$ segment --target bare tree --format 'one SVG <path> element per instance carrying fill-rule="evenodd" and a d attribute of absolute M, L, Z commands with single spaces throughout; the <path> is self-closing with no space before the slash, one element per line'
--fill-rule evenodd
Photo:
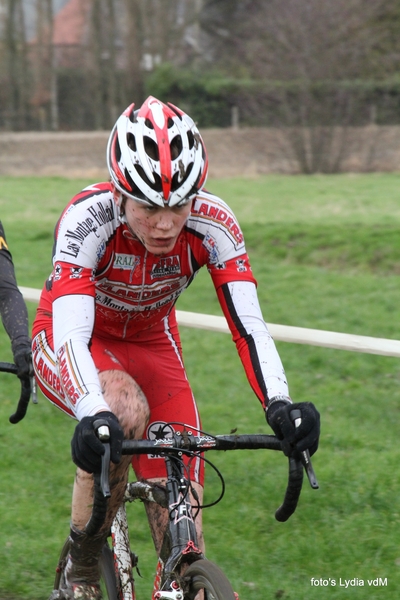
<path fill-rule="evenodd" d="M 124 39 L 126 54 L 126 70 L 128 76 L 124 78 L 124 91 L 127 104 L 133 101 L 139 104 L 144 100 L 144 79 L 143 66 L 142 62 L 145 51 L 145 45 L 146 35 L 144 29 L 144 9 L 143 0 L 124 0 L 127 17 L 124 35 Z"/>
<path fill-rule="evenodd" d="M 58 123 L 56 76 L 54 61 L 54 50 L 52 41 L 53 35 L 53 15 L 52 0 L 36 0 L 36 37 L 32 45 L 31 58 L 31 63 L 34 67 L 35 81 L 34 85 L 35 90 L 30 99 L 30 103 L 36 112 L 37 118 L 41 129 L 57 129 Z"/>
<path fill-rule="evenodd" d="M 25 31 L 24 14 L 21 0 L 6 0 L 6 8 L 4 34 L 4 49 L 6 69 L 6 87 L 7 91 L 5 100 L 6 106 L 6 112 L 4 118 L 5 129 L 25 129 L 29 120 L 29 105 L 28 101 L 30 89 L 30 81 L 27 54 L 27 47 Z"/>
<path fill-rule="evenodd" d="M 89 60 L 91 72 L 92 94 L 95 110 L 96 128 L 108 127 L 115 119 L 123 103 L 134 100 L 139 105 L 144 99 L 146 73 L 162 63 L 170 61 L 176 64 L 184 62 L 186 55 L 200 51 L 196 46 L 195 23 L 201 0 L 171 0 L 167 3 L 163 0 L 91 0 L 89 48 Z"/>
<path fill-rule="evenodd" d="M 284 141 L 303 172 L 333 172 L 339 170 L 349 145 L 350 126 L 369 123 L 371 111 L 362 82 L 372 77 L 381 78 L 376 63 L 377 49 L 382 43 L 384 31 L 377 26 L 382 15 L 386 13 L 393 0 L 265 0 L 208 0 L 204 8 L 202 23 L 211 39 L 215 41 L 213 58 L 221 57 L 220 62 L 228 72 L 235 72 L 265 84 L 251 89 L 239 99 L 242 115 L 280 128 L 280 139 Z M 231 19 L 226 19 L 229 8 L 231 12 Z"/>
<path fill-rule="evenodd" d="M 89 0 L 82 0 L 65 4 L 65 20 L 54 21 L 53 0 L 31 0 L 35 13 L 31 10 L 27 13 L 30 20 L 35 17 L 34 37 L 27 45 L 24 18 L 25 0 L 0 0 L 5 12 L 4 25 L 0 33 L 0 108 L 6 118 L 5 127 L 11 129 L 38 126 L 42 129 L 56 129 L 60 126 L 103 129 L 111 126 L 122 109 L 131 101 L 140 104 L 148 92 L 146 85 L 147 75 L 161 63 L 170 62 L 178 68 L 200 57 L 202 50 L 198 17 L 203 0 Z"/>
<path fill-rule="evenodd" d="M 95 129 L 104 129 L 115 116 L 115 81 L 115 62 L 114 41 L 116 36 L 115 25 L 114 2 L 107 0 L 92 0 L 90 10 L 90 21 L 88 45 L 88 52 L 90 76 L 90 90 L 94 114 Z"/>

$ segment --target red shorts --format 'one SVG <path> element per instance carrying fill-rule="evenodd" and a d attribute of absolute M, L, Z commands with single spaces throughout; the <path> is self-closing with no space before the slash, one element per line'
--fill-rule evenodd
<path fill-rule="evenodd" d="M 162 437 L 167 437 L 175 430 L 182 430 L 184 425 L 195 431 L 201 428 L 201 424 L 195 400 L 182 362 L 179 336 L 177 328 L 165 330 L 163 321 L 159 326 L 137 334 L 133 340 L 112 340 L 96 336 L 92 338 L 90 349 L 94 362 L 99 372 L 118 369 L 126 372 L 133 377 L 146 396 L 150 409 L 150 421 L 143 436 L 153 440 L 162 433 Z M 34 366 L 38 385 L 45 396 L 66 413 L 73 416 L 65 401 L 57 370 L 53 346 L 51 329 L 34 331 L 33 348 Z M 146 479 L 166 476 L 164 459 L 157 457 L 143 455 L 133 458 L 132 463 L 137 477 Z M 194 480 L 203 484 L 204 474 L 203 461 L 197 458 L 191 462 L 191 476 Z"/>

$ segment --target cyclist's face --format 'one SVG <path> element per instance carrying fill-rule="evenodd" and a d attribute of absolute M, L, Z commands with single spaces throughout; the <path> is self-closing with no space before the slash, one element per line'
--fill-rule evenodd
<path fill-rule="evenodd" d="M 168 253 L 172 250 L 183 227 L 191 211 L 191 202 L 185 205 L 178 207 L 164 207 L 149 206 L 131 199 L 128 199 L 125 205 L 125 216 L 129 225 L 133 232 L 143 244 L 148 251 L 157 255 L 163 255 Z"/>

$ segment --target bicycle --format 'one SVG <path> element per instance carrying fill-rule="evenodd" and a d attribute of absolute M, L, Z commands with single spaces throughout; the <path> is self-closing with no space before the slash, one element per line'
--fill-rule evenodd
<path fill-rule="evenodd" d="M 215 469 L 222 483 L 220 498 L 208 506 L 214 505 L 222 499 L 225 489 L 222 473 L 202 454 L 210 450 L 263 449 L 281 450 L 280 442 L 274 435 L 261 434 L 212 436 L 201 431 L 184 430 L 158 440 L 127 440 L 123 442 L 122 454 L 147 454 L 164 456 L 167 472 L 167 481 L 165 487 L 145 481 L 128 482 L 124 498 L 112 524 L 110 533 L 111 545 L 107 542 L 103 548 L 100 563 L 102 594 L 110 600 L 135 600 L 135 583 L 133 572 L 138 563 L 137 557 L 130 549 L 126 504 L 137 499 L 158 504 L 169 511 L 168 527 L 165 533 L 155 576 L 152 600 L 196 600 L 198 592 L 203 591 L 205 600 L 234 600 L 238 598 L 223 571 L 216 565 L 207 559 L 198 546 L 194 511 L 207 506 L 192 506 L 189 500 L 189 491 L 196 498 L 190 483 L 189 470 L 182 460 L 184 455 L 192 458 L 199 456 Z M 98 532 L 104 522 L 108 498 L 110 494 L 108 475 L 110 456 L 108 429 L 100 417 L 95 423 L 99 437 L 105 444 L 101 475 L 94 477 L 95 481 L 92 515 L 85 528 L 87 535 L 93 535 Z M 286 521 L 296 509 L 303 482 L 303 466 L 313 488 L 319 488 L 308 452 L 304 452 L 300 458 L 289 457 L 289 478 L 283 502 L 274 515 L 278 521 Z M 64 571 L 69 549 L 68 539 L 63 546 L 57 568 L 51 600 L 63 600 Z M 299 424 L 299 410 L 294 416 Z"/>
<path fill-rule="evenodd" d="M 137 557 L 130 549 L 126 504 L 137 499 L 157 503 L 169 511 L 169 520 L 156 571 L 152 600 L 195 600 L 200 591 L 204 591 L 204 600 L 236 600 L 238 596 L 234 592 L 228 579 L 218 566 L 207 559 L 198 547 L 193 508 L 188 501 L 189 490 L 193 491 L 187 469 L 182 460 L 183 455 L 197 457 L 201 452 L 201 458 L 214 468 L 221 480 L 222 490 L 218 499 L 209 505 L 195 507 L 199 510 L 215 504 L 222 499 L 225 489 L 223 477 L 217 468 L 202 455 L 207 450 L 264 449 L 281 450 L 280 442 L 275 436 L 266 434 L 230 435 L 213 436 L 200 431 L 195 436 L 191 430 L 176 431 L 171 437 L 154 440 L 127 440 L 123 442 L 122 454 L 150 454 L 163 456 L 167 466 L 167 482 L 165 486 L 139 481 L 128 483 L 123 501 L 112 524 L 110 533 L 111 547 L 108 542 L 104 545 L 100 562 L 100 568 L 103 594 L 110 600 L 136 600 L 133 572 L 138 563 Z M 100 417 L 96 422 L 99 438 L 104 442 L 105 452 L 103 457 L 101 475 L 95 476 L 94 497 L 92 515 L 86 526 L 87 535 L 96 535 L 104 522 L 110 492 L 108 474 L 110 462 L 109 434 Z M 303 452 L 300 457 L 289 457 L 289 478 L 283 502 L 274 515 L 278 521 L 286 521 L 296 509 L 303 482 L 303 467 L 306 472 L 312 488 L 317 489 L 318 485 L 308 452 Z M 33 402 L 37 403 L 35 381 L 21 380 L 21 392 L 16 412 L 8 419 L 15 424 L 22 420 L 26 414 L 31 394 Z M 69 549 L 68 539 L 63 546 L 57 567 L 52 600 L 65 600 L 62 591 L 65 565 Z M 17 370 L 15 364 L 0 362 L 0 371 L 15 374 Z M 291 411 L 296 427 L 300 424 L 300 411 Z"/>

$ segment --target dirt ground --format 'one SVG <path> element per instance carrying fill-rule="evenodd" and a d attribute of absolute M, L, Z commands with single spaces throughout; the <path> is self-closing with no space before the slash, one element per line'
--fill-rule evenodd
<path fill-rule="evenodd" d="M 0 175 L 33 175 L 102 178 L 107 177 L 105 156 L 108 136 L 108 132 L 97 131 L 93 132 L 24 132 L 18 133 L 0 132 Z M 276 129 L 241 128 L 236 130 L 232 129 L 207 129 L 202 132 L 209 156 L 210 176 L 220 177 L 245 176 L 255 176 L 268 173 L 297 173 L 300 169 L 294 154 L 290 134 Z M 400 171 L 400 127 L 381 127 L 371 126 L 351 130 L 347 135 L 346 145 L 343 151 L 345 155 L 341 170 L 357 172 L 372 171 Z"/>

